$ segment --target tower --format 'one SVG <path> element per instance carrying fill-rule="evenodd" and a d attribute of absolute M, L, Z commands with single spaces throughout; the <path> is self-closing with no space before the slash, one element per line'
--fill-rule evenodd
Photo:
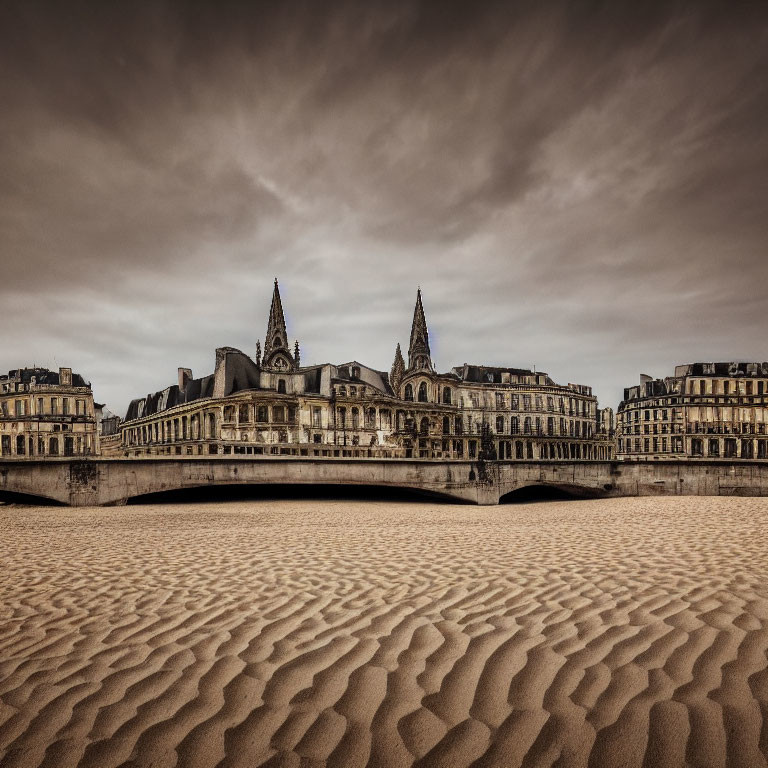
<path fill-rule="evenodd" d="M 420 287 L 417 291 L 417 297 L 413 320 L 408 353 L 408 370 L 433 370 L 429 345 L 428 331 L 422 303 Z"/>
<path fill-rule="evenodd" d="M 405 371 L 405 365 L 399 342 L 396 349 L 394 361 L 390 373 L 390 384 L 394 392 L 397 394 Z"/>
<path fill-rule="evenodd" d="M 274 287 L 263 353 L 262 364 L 263 368 L 270 368 L 280 370 L 294 370 L 297 364 L 289 349 L 287 331 L 280 296 L 277 278 L 275 278 Z"/>

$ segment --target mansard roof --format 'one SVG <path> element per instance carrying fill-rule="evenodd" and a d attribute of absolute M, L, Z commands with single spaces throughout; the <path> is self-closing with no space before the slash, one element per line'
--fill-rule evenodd
<path fill-rule="evenodd" d="M 453 372 L 460 380 L 473 383 L 502 383 L 502 374 L 506 373 L 512 376 L 545 376 L 548 384 L 555 384 L 546 373 L 542 371 L 535 371 L 528 369 L 522 369 L 507 367 L 488 366 L 465 364 L 462 366 L 457 366 L 452 369 Z"/>
<path fill-rule="evenodd" d="M 59 371 L 52 371 L 46 368 L 38 367 L 32 367 L 30 368 L 25 368 L 10 370 L 7 376 L 0 376 L 0 380 L 11 381 L 27 384 L 31 384 L 33 376 L 37 385 L 60 385 L 60 375 Z M 90 383 L 86 382 L 81 375 L 73 372 L 72 375 L 72 387 L 91 387 Z"/>

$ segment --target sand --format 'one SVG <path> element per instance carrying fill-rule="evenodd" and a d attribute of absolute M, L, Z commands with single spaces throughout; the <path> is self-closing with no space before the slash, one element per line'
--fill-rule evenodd
<path fill-rule="evenodd" d="M 32 766 L 327 766 L 765 766 L 768 753 L 768 499 L 650 498 L 530 504 L 492 508 L 425 503 L 285 500 L 91 509 L 0 507 L 0 766 Z"/>

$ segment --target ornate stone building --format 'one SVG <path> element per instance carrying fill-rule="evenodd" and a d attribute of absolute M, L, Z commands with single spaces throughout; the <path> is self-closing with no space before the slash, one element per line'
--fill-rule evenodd
<path fill-rule="evenodd" d="M 661 379 L 641 376 L 640 385 L 624 389 L 624 398 L 617 411 L 617 457 L 623 459 L 648 458 L 768 459 L 768 435 L 765 430 L 768 419 L 768 363 L 725 362 L 721 363 L 698 363 L 676 366 L 674 376 Z"/>
<path fill-rule="evenodd" d="M 0 456 L 16 458 L 38 458 L 93 455 L 99 452 L 98 437 L 91 386 L 78 374 L 73 374 L 70 368 L 61 368 L 56 372 L 41 368 L 26 368 L 11 371 L 6 375 L 0 376 Z"/>
<path fill-rule="evenodd" d="M 521 369 L 466 365 L 454 368 L 450 373 L 437 373 L 432 363 L 428 331 L 420 290 L 417 295 L 406 364 L 399 345 L 389 374 L 356 362 L 301 366 L 299 344 L 289 344 L 278 285 L 275 281 L 263 353 L 258 342 L 253 359 L 235 348 L 217 348 L 214 374 L 196 380 L 186 367 L 178 370 L 178 383 L 145 398 L 131 401 L 125 422 L 120 425 L 122 450 L 129 456 L 160 455 L 288 455 L 328 457 L 535 459 L 610 459 L 612 446 L 598 434 L 597 403 L 589 386 L 556 384 L 544 373 Z"/>

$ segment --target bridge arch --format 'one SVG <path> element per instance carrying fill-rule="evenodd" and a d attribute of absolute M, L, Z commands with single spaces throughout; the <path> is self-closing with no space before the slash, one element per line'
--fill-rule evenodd
<path fill-rule="evenodd" d="M 530 483 L 507 491 L 499 497 L 499 504 L 508 504 L 544 501 L 563 501 L 596 498 L 602 495 L 598 489 L 566 483 Z"/>
<path fill-rule="evenodd" d="M 194 502 L 281 500 L 339 500 L 362 501 L 407 502 L 472 503 L 466 499 L 447 492 L 406 485 L 374 483 L 340 483 L 336 482 L 286 483 L 253 482 L 235 483 L 225 483 L 198 485 L 183 485 L 135 495 L 113 503 L 131 505 Z"/>

